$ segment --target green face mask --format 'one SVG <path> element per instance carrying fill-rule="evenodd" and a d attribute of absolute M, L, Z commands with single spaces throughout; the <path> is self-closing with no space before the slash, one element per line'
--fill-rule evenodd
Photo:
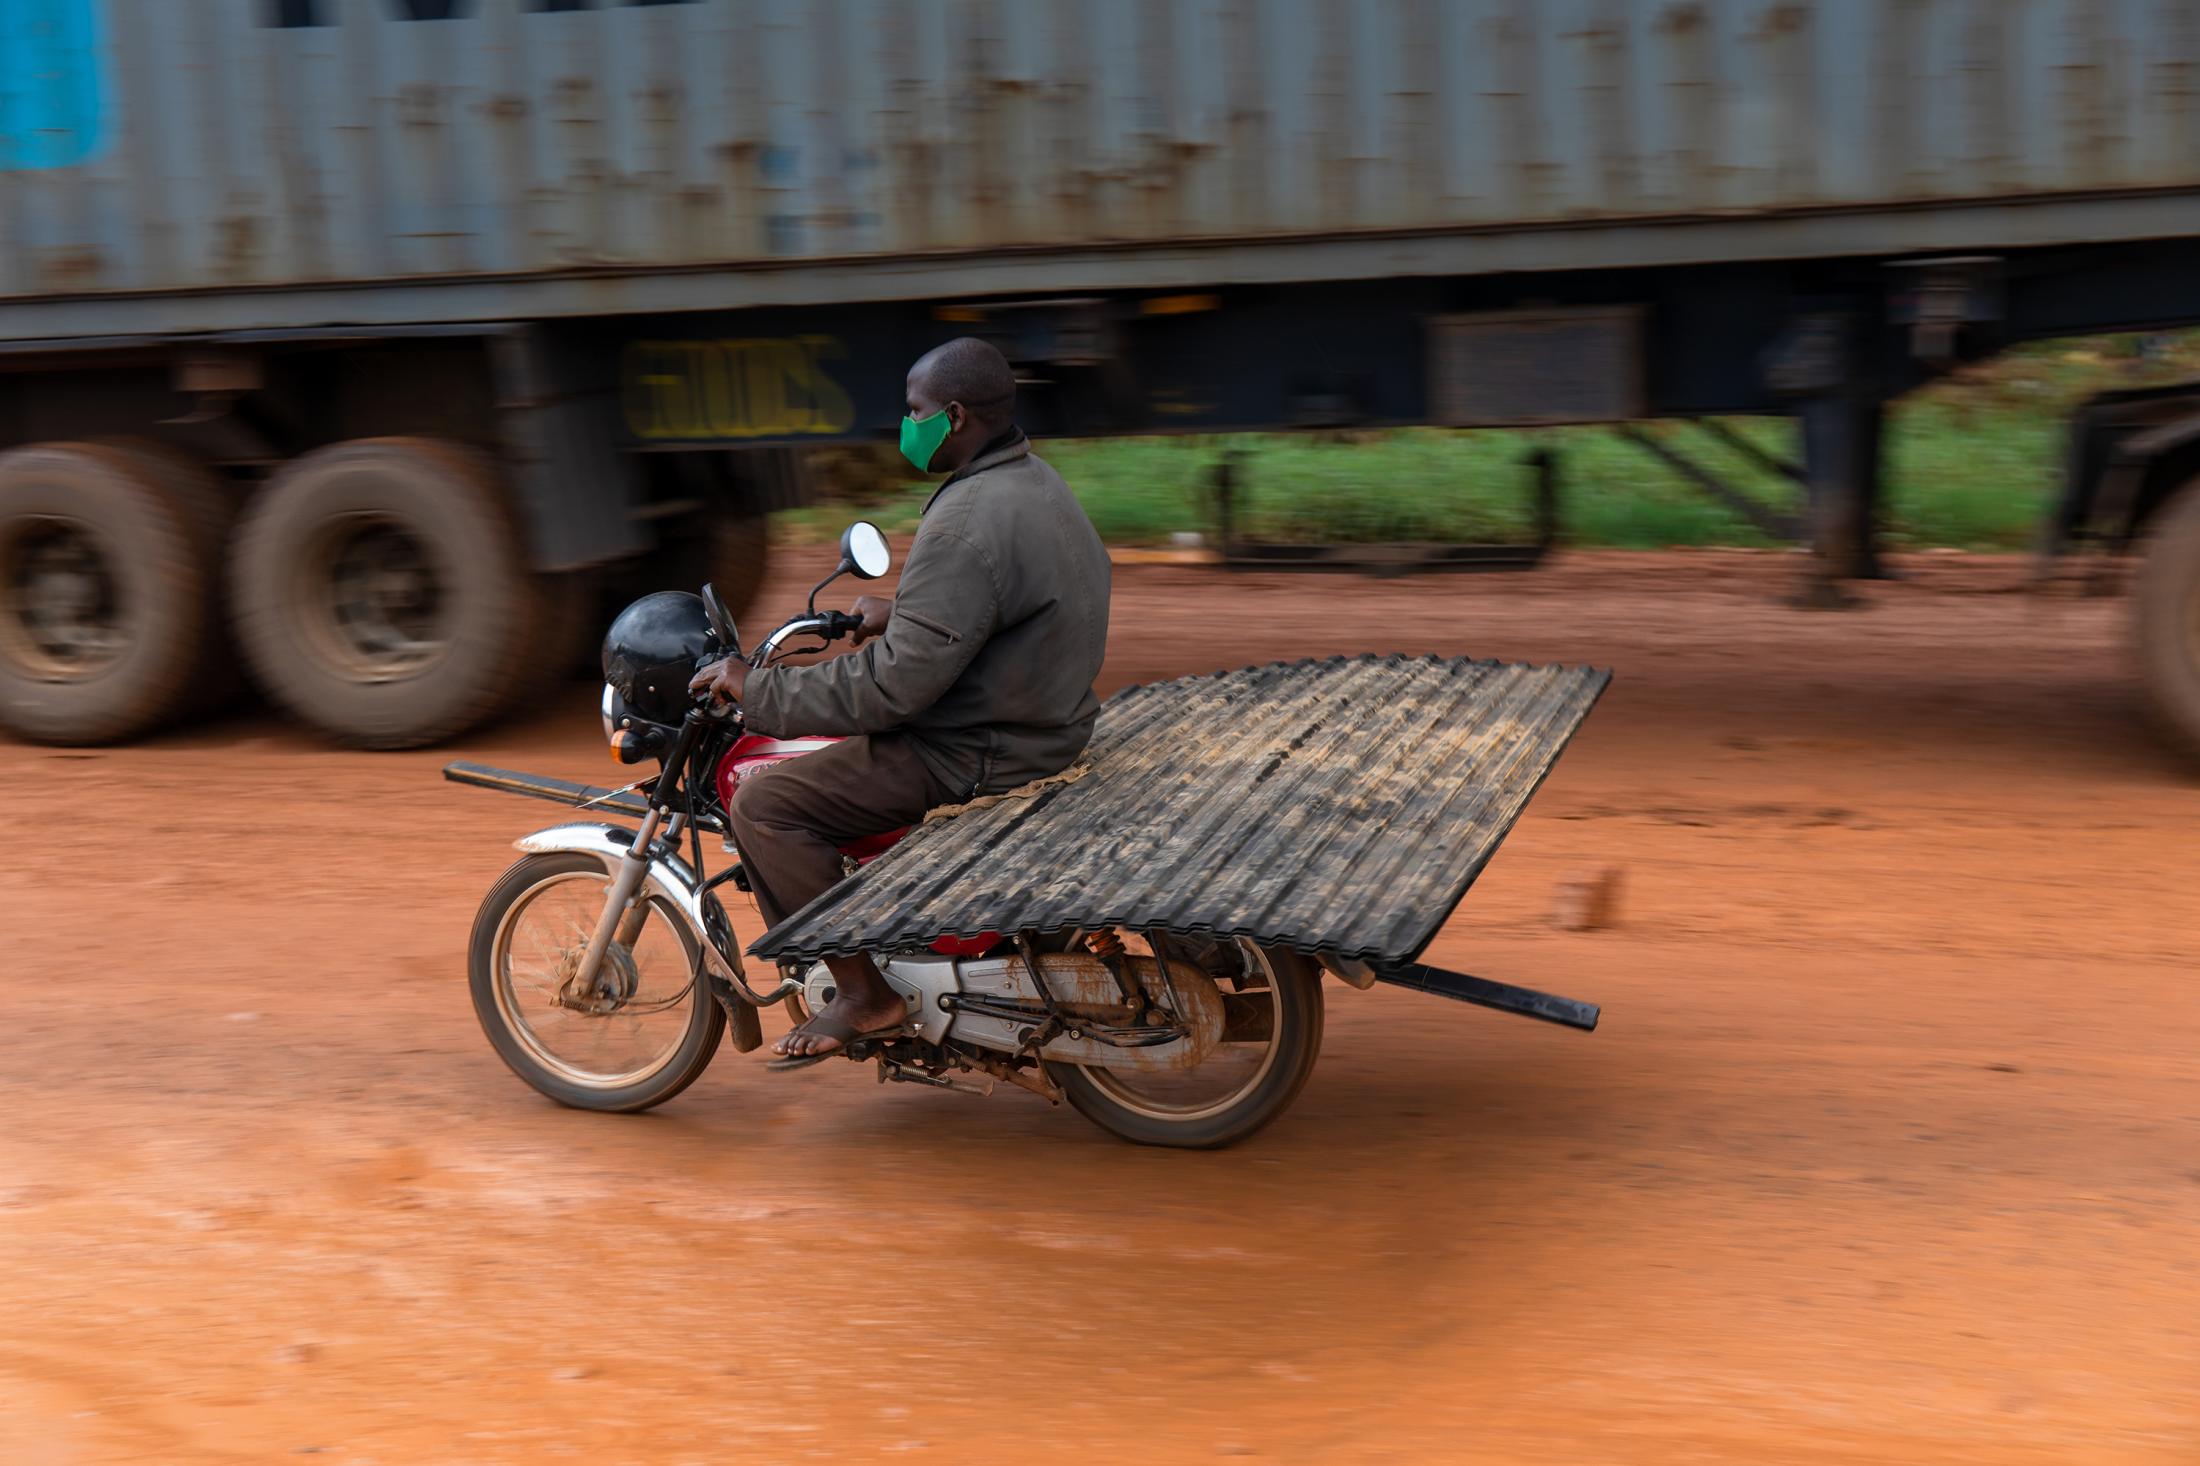
<path fill-rule="evenodd" d="M 932 458 L 951 430 L 949 412 L 945 408 L 923 419 L 905 416 L 900 426 L 900 450 L 906 459 L 922 472 L 930 472 Z"/>

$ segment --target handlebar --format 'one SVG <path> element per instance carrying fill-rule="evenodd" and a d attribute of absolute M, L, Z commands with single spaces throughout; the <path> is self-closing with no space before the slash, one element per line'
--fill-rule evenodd
<path fill-rule="evenodd" d="M 841 611 L 829 610 L 796 617 L 781 626 L 762 642 L 750 658 L 752 667 L 764 666 L 786 641 L 798 635 L 813 634 L 828 642 L 840 639 L 861 628 L 863 618 Z"/>
<path fill-rule="evenodd" d="M 836 641 L 860 631 L 864 623 L 862 617 L 836 609 L 795 617 L 782 625 L 762 641 L 747 658 L 752 669 L 764 666 L 786 641 L 798 635 L 813 634 L 828 642 Z M 736 711 L 733 705 L 713 705 L 706 694 L 697 694 L 697 707 L 708 716 L 725 717 Z"/>

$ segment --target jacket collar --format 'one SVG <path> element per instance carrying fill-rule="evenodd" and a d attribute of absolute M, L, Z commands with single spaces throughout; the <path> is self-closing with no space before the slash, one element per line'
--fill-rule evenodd
<path fill-rule="evenodd" d="M 951 474 L 939 485 L 928 499 L 923 512 L 927 512 L 945 489 L 967 478 L 1029 455 L 1030 445 L 1028 438 L 1020 428 L 1013 427 L 986 444 L 972 460 Z"/>

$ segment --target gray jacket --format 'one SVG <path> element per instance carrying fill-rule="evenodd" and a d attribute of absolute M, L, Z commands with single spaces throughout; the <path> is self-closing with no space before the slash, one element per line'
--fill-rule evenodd
<path fill-rule="evenodd" d="M 778 666 L 750 676 L 743 696 L 746 726 L 771 735 L 850 735 L 902 730 L 913 736 L 924 762 L 946 787 L 972 794 L 998 792 L 1066 768 L 1087 745 L 1099 706 L 1092 687 L 1104 653 L 1109 614 L 1110 562 L 1095 529 L 1058 473 L 1035 455 L 1020 430 L 947 479 L 929 501 L 907 559 L 885 634 L 850 654 L 805 666 Z"/>

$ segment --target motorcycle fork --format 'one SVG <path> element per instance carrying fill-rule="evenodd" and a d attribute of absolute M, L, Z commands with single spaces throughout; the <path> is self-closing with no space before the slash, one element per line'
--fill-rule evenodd
<path fill-rule="evenodd" d="M 653 807 L 643 820 L 632 844 L 611 874 L 602 913 L 574 972 L 563 986 L 562 996 L 579 998 L 592 992 L 595 978 L 613 942 L 629 949 L 639 936 L 648 912 L 647 902 L 638 899 L 651 869 L 650 851 L 661 830 L 669 837 L 677 835 L 683 817 L 675 815 L 668 818 L 663 810 Z"/>

